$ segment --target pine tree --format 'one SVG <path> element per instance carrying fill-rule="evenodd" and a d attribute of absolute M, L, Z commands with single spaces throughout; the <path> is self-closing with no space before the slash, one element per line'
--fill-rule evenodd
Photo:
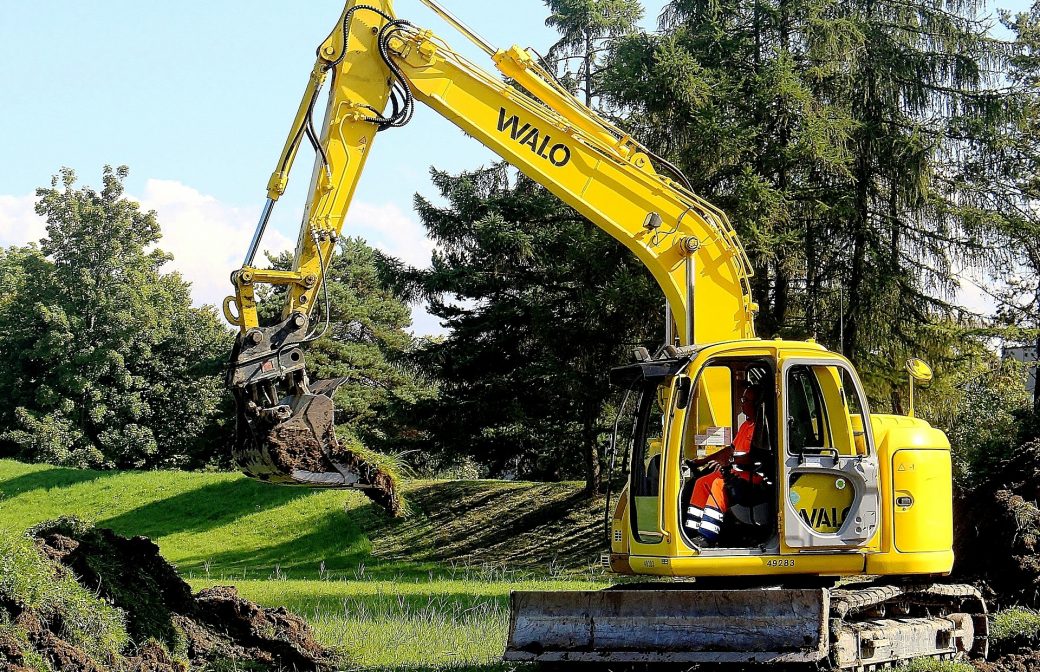
<path fill-rule="evenodd" d="M 969 207 L 953 178 L 962 173 L 969 146 L 987 134 L 1007 107 L 991 75 L 1002 63 L 1001 46 L 989 38 L 973 4 L 964 2 L 881 0 L 675 0 L 665 10 L 660 36 L 634 35 L 618 44 L 603 78 L 608 100 L 629 110 L 638 134 L 685 169 L 696 190 L 731 214 L 757 270 L 753 289 L 762 309 L 757 324 L 762 335 L 817 336 L 850 355 L 868 376 L 873 396 L 898 407 L 897 373 L 907 355 L 946 356 L 928 329 L 960 316 L 951 301 L 957 265 L 983 262 L 992 233 L 992 219 L 975 204 Z"/>
<path fill-rule="evenodd" d="M 845 277 L 848 300 L 843 349 L 866 367 L 880 369 L 902 360 L 905 355 L 926 347 L 927 324 L 957 312 L 949 302 L 956 287 L 954 268 L 981 260 L 987 231 L 975 228 L 983 220 L 974 210 L 964 208 L 961 194 L 951 177 L 960 172 L 966 146 L 1003 116 L 1004 101 L 995 94 L 993 72 L 1002 66 L 1001 48 L 988 35 L 976 3 L 958 1 L 860 0 L 836 4 L 830 12 L 848 28 L 851 41 L 859 47 L 846 53 L 839 70 L 821 86 L 821 92 L 833 100 L 845 100 L 856 124 L 849 144 L 854 157 L 851 177 L 846 183 L 848 197 L 834 205 L 847 226 L 835 231 L 836 241 L 851 251 Z"/>
<path fill-rule="evenodd" d="M 683 0 L 666 5 L 660 35 L 637 35 L 618 43 L 602 80 L 609 101 L 631 112 L 628 123 L 641 138 L 683 168 L 697 192 L 726 211 L 736 224 L 756 270 L 754 290 L 761 309 L 757 327 L 764 336 L 814 334 L 820 327 L 814 300 L 800 310 L 793 310 L 792 290 L 801 278 L 818 291 L 830 261 L 819 240 L 833 183 L 848 170 L 849 157 L 845 143 L 852 125 L 844 110 L 817 97 L 812 89 L 824 66 L 805 67 L 818 59 L 810 54 L 817 35 L 833 28 L 827 21 L 806 22 L 810 2 L 797 0 L 769 2 Z M 794 313 L 802 320 L 792 326 Z"/>
<path fill-rule="evenodd" d="M 643 9 L 638 0 L 544 0 L 551 13 L 545 23 L 559 32 L 562 36 L 549 50 L 547 58 L 566 79 L 572 79 L 577 84 L 586 106 L 591 107 L 598 90 L 597 79 L 602 66 L 601 62 L 610 45 L 610 41 L 634 32 L 636 25 L 643 15 Z M 570 66 L 572 61 L 577 61 L 578 65 L 572 73 Z"/>
<path fill-rule="evenodd" d="M 972 196 L 971 202 L 980 204 L 978 216 L 995 223 L 998 242 L 989 273 L 992 280 L 990 294 L 997 302 L 997 323 L 1007 341 L 1022 344 L 1040 353 L 1040 214 L 1036 205 L 1040 200 L 1040 55 L 1040 3 L 1034 3 L 1030 10 L 1014 16 L 1005 13 L 1001 18 L 1014 35 L 1007 77 L 1009 88 L 1005 97 L 1010 100 L 1010 111 L 1005 121 L 974 153 L 973 160 L 959 179 L 959 188 Z M 1033 389 L 1033 410 L 1040 413 L 1040 384 Z"/>
<path fill-rule="evenodd" d="M 607 378 L 608 368 L 625 362 L 631 344 L 651 344 L 659 339 L 663 302 L 653 278 L 629 251 L 526 177 L 511 177 L 510 169 L 500 165 L 457 175 L 434 171 L 432 180 L 448 203 L 443 208 L 417 196 L 416 208 L 430 236 L 439 244 L 430 270 L 399 269 L 398 280 L 416 296 L 427 299 L 431 313 L 450 329 L 449 335 L 418 353 L 428 373 L 440 381 L 440 398 L 422 414 L 432 419 L 431 434 L 443 454 L 469 456 L 485 467 L 490 475 L 553 479 L 584 475 L 589 495 L 599 490 L 601 440 L 608 423 L 603 414 L 612 394 Z"/>

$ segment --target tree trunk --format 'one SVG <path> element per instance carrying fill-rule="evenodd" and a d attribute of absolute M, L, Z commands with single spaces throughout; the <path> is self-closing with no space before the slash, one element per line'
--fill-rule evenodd
<path fill-rule="evenodd" d="M 585 103 L 587 107 L 592 108 L 592 83 L 593 75 L 592 71 L 594 55 L 593 43 L 591 32 L 587 31 L 585 35 L 585 55 L 584 59 L 585 67 Z"/>
<path fill-rule="evenodd" d="M 584 447 L 585 461 L 585 487 L 583 493 L 587 498 L 593 498 L 598 495 L 602 481 L 602 474 L 600 460 L 600 453 L 597 438 L 598 433 L 595 413 L 589 411 L 584 414 L 582 425 L 582 442 Z M 595 409 L 599 404 L 590 404 Z"/>
<path fill-rule="evenodd" d="M 842 352 L 846 357 L 855 358 L 859 345 L 859 335 L 866 265 L 867 228 L 869 221 L 869 202 L 867 158 L 861 154 L 858 162 L 854 224 L 853 247 L 848 290 L 848 308 L 844 316 L 844 337 L 842 345 Z M 866 153 L 865 149 L 861 148 L 860 151 Z"/>

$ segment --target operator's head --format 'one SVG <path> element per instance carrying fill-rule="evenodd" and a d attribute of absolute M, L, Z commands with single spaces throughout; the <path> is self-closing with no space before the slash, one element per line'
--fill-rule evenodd
<path fill-rule="evenodd" d="M 741 404 L 741 410 L 744 415 L 750 419 L 754 418 L 755 408 L 755 403 L 759 397 L 759 391 L 757 387 L 753 385 L 748 385 L 743 391 L 740 398 Z"/>

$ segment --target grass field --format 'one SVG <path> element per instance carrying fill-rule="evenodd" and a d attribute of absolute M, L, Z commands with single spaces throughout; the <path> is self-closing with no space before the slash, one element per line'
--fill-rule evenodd
<path fill-rule="evenodd" d="M 128 536 L 148 535 L 196 590 L 213 585 L 235 585 L 243 596 L 268 606 L 284 606 L 308 619 L 322 643 L 344 650 L 353 670 L 382 670 L 499 672 L 513 668 L 499 662 L 508 623 L 508 593 L 515 589 L 600 589 L 611 582 L 594 564 L 602 547 L 602 504 L 582 502 L 579 484 L 412 481 L 403 488 L 413 514 L 402 520 L 390 520 L 358 493 L 323 492 L 266 486 L 237 475 L 172 472 L 100 472 L 66 469 L 0 460 L 0 534 L 18 534 L 37 522 L 72 514 Z M 920 661 L 905 672 L 968 672 L 970 666 Z M 1040 633 L 1040 619 L 1030 612 L 1008 615 L 1005 629 L 1018 633 L 1020 620 Z"/>
<path fill-rule="evenodd" d="M 609 582 L 594 564 L 603 543 L 600 505 L 581 502 L 578 484 L 412 481 L 403 489 L 413 513 L 404 520 L 390 520 L 358 493 L 322 492 L 265 486 L 237 475 L 173 472 L 100 472 L 65 469 L 0 460 L 0 532 L 10 534 L 59 515 L 74 515 L 124 534 L 150 536 L 196 589 L 216 584 L 235 585 L 245 597 L 266 605 L 285 606 L 311 621 L 321 642 L 343 648 L 356 668 L 433 670 L 471 666 L 497 670 L 507 627 L 508 594 L 511 589 L 599 588 Z"/>

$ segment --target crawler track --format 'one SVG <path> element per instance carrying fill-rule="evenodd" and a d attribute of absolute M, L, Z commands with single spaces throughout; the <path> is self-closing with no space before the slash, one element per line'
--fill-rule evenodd
<path fill-rule="evenodd" d="M 950 659 L 967 656 L 984 658 L 988 651 L 988 622 L 986 606 L 978 590 L 969 585 L 953 584 L 911 584 L 867 586 L 832 590 L 830 596 L 830 663 L 833 669 L 868 672 L 889 667 L 912 658 L 928 657 Z"/>

